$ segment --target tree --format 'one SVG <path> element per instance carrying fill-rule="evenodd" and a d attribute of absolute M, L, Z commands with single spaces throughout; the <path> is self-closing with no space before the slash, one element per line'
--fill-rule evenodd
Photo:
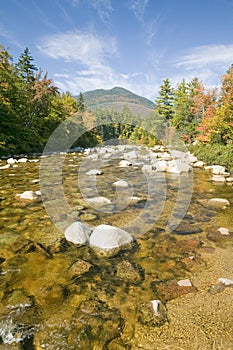
<path fill-rule="evenodd" d="M 18 108 L 19 98 L 18 99 L 19 91 L 19 82 L 17 76 L 15 75 L 12 56 L 9 53 L 1 44 L 0 46 L 0 154 L 8 153 L 16 149 L 15 145 L 19 136 L 20 127 L 21 127 L 19 116 L 17 112 Z"/>
<path fill-rule="evenodd" d="M 165 79 L 160 87 L 159 92 L 159 96 L 155 101 L 156 105 L 155 112 L 163 116 L 168 124 L 173 117 L 174 115 L 174 109 L 173 105 L 174 101 L 174 90 L 171 86 L 169 79 Z"/>
<path fill-rule="evenodd" d="M 214 128 L 214 117 L 215 115 L 218 102 L 217 101 L 217 94 L 216 89 L 212 89 L 205 92 L 204 111 L 202 119 L 199 124 L 197 129 L 198 133 L 196 137 L 198 141 L 205 142 L 211 142 L 211 140 Z"/>
<path fill-rule="evenodd" d="M 23 80 L 28 83 L 33 82 L 35 79 L 35 75 L 38 70 L 38 68 L 32 63 L 34 60 L 30 53 L 29 49 L 26 47 L 23 53 L 21 54 L 17 63 L 15 66 L 18 73 L 20 77 L 22 77 Z"/>
<path fill-rule="evenodd" d="M 185 80 L 183 79 L 181 83 L 179 83 L 174 95 L 174 108 L 175 112 L 172 121 L 173 126 L 174 126 L 183 133 L 187 133 L 187 129 L 189 121 L 190 111 L 190 107 L 189 90 L 188 85 L 187 85 Z"/>
<path fill-rule="evenodd" d="M 83 94 L 80 92 L 79 96 L 77 100 L 77 105 L 78 109 L 80 112 L 84 112 L 85 108 Z"/>
<path fill-rule="evenodd" d="M 221 93 L 218 102 L 216 96 L 212 100 L 205 112 L 204 117 L 198 128 L 200 134 L 198 137 L 199 140 L 209 142 L 226 144 L 233 141 L 233 137 L 233 65 L 228 69 L 227 73 L 222 76 L 222 80 Z"/>
<path fill-rule="evenodd" d="M 193 118 L 197 120 L 198 124 L 200 122 L 204 115 L 206 98 L 205 97 L 205 89 L 203 85 L 198 79 L 199 78 L 194 78 L 188 85 L 189 90 L 190 102 L 190 111 L 193 116 Z"/>

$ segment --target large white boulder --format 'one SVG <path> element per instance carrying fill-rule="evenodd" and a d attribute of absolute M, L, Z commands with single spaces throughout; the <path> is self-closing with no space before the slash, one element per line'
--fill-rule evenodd
<path fill-rule="evenodd" d="M 206 166 L 205 169 L 207 170 L 211 170 L 214 175 L 221 175 L 225 174 L 226 171 L 224 166 L 216 165 L 212 165 L 210 166 Z"/>
<path fill-rule="evenodd" d="M 133 241 L 133 237 L 127 232 L 119 228 L 109 225 L 105 225 L 103 224 L 96 227 L 90 237 L 90 245 L 96 247 L 109 250 L 110 249 L 118 248 L 129 243 Z"/>
<path fill-rule="evenodd" d="M 159 160 L 155 162 L 154 161 L 153 165 L 156 169 L 157 172 L 165 172 L 167 169 L 168 165 L 167 161 L 163 160 Z"/>
<path fill-rule="evenodd" d="M 25 163 L 29 160 L 25 157 L 18 159 L 18 163 Z"/>
<path fill-rule="evenodd" d="M 172 160 L 172 158 L 171 154 L 168 153 L 168 152 L 164 152 L 161 154 L 161 158 L 164 160 L 168 160 L 166 161 Z"/>
<path fill-rule="evenodd" d="M 73 223 L 65 230 L 65 236 L 66 240 L 75 244 L 86 244 L 89 242 L 89 238 L 91 233 L 91 229 L 86 225 L 83 223 L 78 221 Z"/>
<path fill-rule="evenodd" d="M 167 172 L 172 173 L 179 174 L 183 172 L 189 172 L 191 168 L 189 164 L 185 161 L 181 159 L 176 159 L 178 160 L 174 160 L 168 161 Z"/>
<path fill-rule="evenodd" d="M 187 153 L 177 150 L 171 150 L 171 155 L 173 159 L 183 159 L 187 157 Z"/>
<path fill-rule="evenodd" d="M 8 160 L 7 158 L 7 164 L 13 165 L 14 164 L 18 161 L 17 160 L 13 158 L 9 158 Z"/>

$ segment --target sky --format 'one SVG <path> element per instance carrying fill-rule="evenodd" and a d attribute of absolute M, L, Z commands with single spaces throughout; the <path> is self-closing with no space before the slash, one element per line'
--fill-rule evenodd
<path fill-rule="evenodd" d="M 21 53 L 28 47 L 34 60 L 34 64 L 44 72 L 48 71 L 48 77 L 53 79 L 54 83 L 62 92 L 69 91 L 74 95 L 99 88 L 108 89 L 118 86 L 123 87 L 135 93 L 154 101 L 158 95 L 158 91 L 165 78 L 169 78 L 174 88 L 183 78 L 188 82 L 196 76 L 209 89 L 220 85 L 221 77 L 233 62 L 233 0 L 0 0 L 0 44 L 7 48 L 16 63 Z"/>

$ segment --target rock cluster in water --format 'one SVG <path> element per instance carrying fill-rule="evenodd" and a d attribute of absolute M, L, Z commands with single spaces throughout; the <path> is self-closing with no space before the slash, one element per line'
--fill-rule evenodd
<path fill-rule="evenodd" d="M 119 228 L 109 225 L 100 225 L 93 229 L 92 229 L 85 224 L 81 222 L 75 222 L 66 229 L 65 234 L 65 238 L 69 241 L 75 244 L 88 244 L 93 247 L 109 250 L 121 247 L 130 243 L 133 241 L 133 237 L 127 232 Z"/>
<path fill-rule="evenodd" d="M 145 250 L 140 247 L 136 251 L 122 249 L 134 240 L 128 232 L 111 225 L 88 226 L 80 221 L 76 221 L 65 230 L 65 239 L 59 236 L 57 246 L 53 238 L 49 244 L 47 235 L 42 246 L 40 242 L 41 236 L 37 233 L 27 242 L 24 238 L 11 245 L 5 259 L 0 257 L 2 284 L 4 291 L 0 296 L 7 318 L 3 318 L 4 326 L 9 331 L 0 333 L 1 340 L 13 348 L 22 349 L 20 343 L 25 342 L 24 348 L 32 348 L 65 349 L 104 348 L 107 343 L 107 348 L 112 350 L 126 348 L 127 344 L 120 344 L 122 332 L 127 337 L 127 327 L 138 320 L 146 326 L 160 326 L 168 321 L 167 312 L 165 304 L 170 300 L 188 293 L 195 293 L 198 289 L 186 278 L 185 267 L 189 277 L 193 267 L 200 257 L 196 252 L 203 243 L 197 239 L 182 239 L 174 235 L 171 240 L 176 246 L 174 251 L 168 236 L 160 242 L 158 232 L 154 230 L 148 234 L 149 239 L 139 239 L 139 246 L 147 246 Z M 118 163 L 119 168 L 142 169 L 146 176 L 164 172 L 175 174 L 190 172 L 191 167 L 204 168 L 204 164 L 187 152 L 169 152 L 160 145 L 146 152 L 143 147 L 135 148 L 125 145 L 116 147 L 107 147 L 85 151 L 91 162 L 91 166 L 83 175 L 91 182 L 96 175 L 102 175 L 99 165 L 99 160 L 122 159 Z M 28 205 L 28 211 L 36 208 L 39 203 L 31 203 L 40 196 L 39 192 L 30 190 L 20 194 L 18 198 L 26 202 L 16 201 L 16 209 L 24 210 L 20 206 Z M 186 222 L 176 228 L 175 233 L 181 235 L 202 233 L 202 228 L 191 222 L 197 213 L 191 214 Z M 216 227 L 214 232 L 208 234 L 207 238 L 215 242 L 232 239 L 233 235 L 227 227 Z M 227 288 L 232 288 L 233 282 L 230 276 L 220 278 L 208 291 L 213 294 L 221 292 Z M 128 192 L 130 201 L 138 203 L 143 199 L 130 193 L 131 183 L 119 179 L 114 186 L 117 192 Z M 210 192 L 206 202 L 215 211 L 229 206 L 230 202 L 222 198 L 212 198 L 209 203 Z M 112 205 L 113 201 L 103 196 L 94 196 L 84 200 L 98 207 Z M 95 249 L 110 251 L 121 249 L 121 253 L 108 260 L 96 259 Z M 223 168 L 205 168 L 220 180 L 220 176 L 230 183 L 230 178 Z M 26 166 L 26 158 L 18 162 L 12 157 L 2 169 L 11 169 L 19 165 Z M 132 323 L 126 320 L 131 316 L 131 308 L 126 316 L 119 303 L 129 305 L 134 300 Z M 84 207 L 80 205 L 78 209 L 82 214 L 79 219 L 87 220 L 87 216 L 94 214 L 83 211 Z M 30 271 L 25 279 L 20 271 L 14 270 L 20 266 L 21 271 Z M 17 288 L 13 289 L 11 285 L 12 281 L 17 282 Z M 34 338 L 34 345 L 29 343 L 30 337 Z M 75 249 L 74 243 L 80 245 L 80 249 Z M 30 180 L 31 184 L 38 183 L 38 180 Z M 48 309 L 54 310 L 48 317 Z M 37 322 L 41 322 L 41 328 L 37 327 Z M 44 220 L 39 228 L 43 230 Z M 132 329 L 129 337 L 133 337 Z M 150 296 L 147 290 L 149 284 Z M 31 211 L 38 217 L 37 212 Z M 68 309 L 72 310 L 69 316 Z"/>

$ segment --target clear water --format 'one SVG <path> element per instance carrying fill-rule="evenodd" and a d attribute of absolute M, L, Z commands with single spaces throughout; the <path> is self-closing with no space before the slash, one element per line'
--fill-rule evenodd
<path fill-rule="evenodd" d="M 86 171 L 89 166 L 98 167 L 98 162 L 84 163 L 85 155 L 76 153 L 67 155 L 64 160 L 63 173 L 63 185 L 64 195 L 71 210 L 68 215 L 54 202 L 56 195 L 56 178 L 50 178 L 47 185 L 52 196 L 36 202 L 18 200 L 14 196 L 27 190 L 40 191 L 40 184 L 32 181 L 39 178 L 39 163 L 30 162 L 19 164 L 19 167 L 1 170 L 0 253 L 0 306 L 1 310 L 0 323 L 0 343 L 20 349 L 130 349 L 134 342 L 135 323 L 139 322 L 138 317 L 138 308 L 144 303 L 154 299 L 164 299 L 154 287 L 158 283 L 189 278 L 196 269 L 200 269 L 200 252 L 196 246 L 190 250 L 189 240 L 200 240 L 204 246 L 225 245 L 230 243 L 208 241 L 207 233 L 221 226 L 226 227 L 233 231 L 232 219 L 233 215 L 232 205 L 226 208 L 210 208 L 204 201 L 213 197 L 227 198 L 232 204 L 232 187 L 228 185 L 211 183 L 209 174 L 202 170 L 195 170 L 191 202 L 181 223 L 179 234 L 167 230 L 166 226 L 177 201 L 178 192 L 183 188 L 182 195 L 185 199 L 189 189 L 185 179 L 172 175 L 157 175 L 148 192 L 148 177 L 137 167 L 118 168 L 119 159 L 110 159 L 102 165 L 103 175 L 96 177 L 96 183 L 91 177 L 87 179 Z M 134 243 L 114 255 L 102 255 L 88 246 L 76 246 L 65 241 L 63 232 L 58 229 L 60 223 L 76 220 L 81 220 L 90 225 L 109 224 L 126 229 L 137 239 Z M 115 204 L 109 208 L 102 209 L 89 205 L 86 199 L 95 193 L 108 198 Z M 120 179 L 125 179 L 132 185 L 127 189 L 117 189 L 111 184 Z M 45 209 L 44 204 L 52 199 L 55 209 L 52 220 Z M 185 263 L 190 256 L 196 257 L 191 267 Z M 141 201 L 129 201 L 130 196 L 138 197 Z"/>

